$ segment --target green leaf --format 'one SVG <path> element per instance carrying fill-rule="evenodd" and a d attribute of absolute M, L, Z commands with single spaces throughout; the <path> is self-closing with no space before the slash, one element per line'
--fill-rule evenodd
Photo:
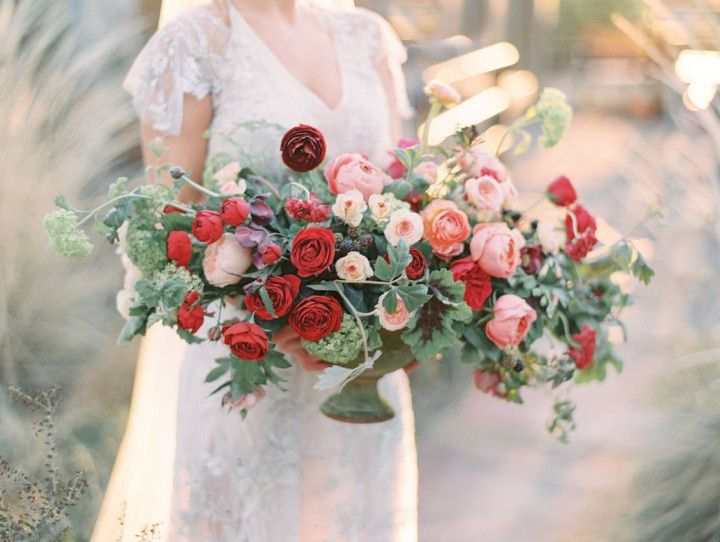
<path fill-rule="evenodd" d="M 382 304 L 385 311 L 390 314 L 394 314 L 397 310 L 397 293 L 395 289 L 392 289 L 382 296 Z"/>
<path fill-rule="evenodd" d="M 55 196 L 54 201 L 55 206 L 62 209 L 68 210 L 72 210 L 71 206 L 67 203 L 65 196 L 61 194 L 59 194 Z"/>
<path fill-rule="evenodd" d="M 654 270 L 652 269 L 639 251 L 637 251 L 637 256 L 635 261 L 632 265 L 631 269 L 634 276 L 641 282 L 646 285 L 650 283 L 655 274 Z"/>
<path fill-rule="evenodd" d="M 178 308 L 182 304 L 186 291 L 185 292 L 186 285 L 182 280 L 175 278 L 165 282 L 162 288 L 162 303 L 168 308 Z"/>
<path fill-rule="evenodd" d="M 425 303 L 433 297 L 427 294 L 428 290 L 426 285 L 420 284 L 411 284 L 409 285 L 396 288 L 397 293 L 403 301 L 408 311 L 412 313 L 421 307 Z"/>
<path fill-rule="evenodd" d="M 226 373 L 227 373 L 230 368 L 229 364 L 222 364 L 212 369 L 205 378 L 205 382 L 208 383 L 213 382 L 218 379 Z"/>
<path fill-rule="evenodd" d="M 282 369 L 291 367 L 292 365 L 285 355 L 281 353 L 274 349 L 271 349 L 264 361 L 271 366 Z"/>
<path fill-rule="evenodd" d="M 134 316 L 127 321 L 120 333 L 118 340 L 119 344 L 127 344 L 137 335 L 143 335 L 146 330 L 147 317 L 143 316 Z"/>
<path fill-rule="evenodd" d="M 254 361 L 246 361 L 236 357 L 233 357 L 231 364 L 233 371 L 231 389 L 235 398 L 244 393 L 252 393 L 257 387 L 266 383 L 267 379 L 261 364 Z"/>
<path fill-rule="evenodd" d="M 188 330 L 177 328 L 176 332 L 184 341 L 190 344 L 200 344 L 204 342 L 204 339 L 195 335 Z"/>
<path fill-rule="evenodd" d="M 264 306 L 267 311 L 273 318 L 277 318 L 277 314 L 275 313 L 274 308 L 266 287 L 263 285 L 259 290 L 259 294 Z"/>
<path fill-rule="evenodd" d="M 380 281 L 391 282 L 402 273 L 412 260 L 407 242 L 401 238 L 397 246 L 388 245 L 387 248 L 389 263 L 381 256 L 377 258 L 374 268 L 375 275 Z"/>
<path fill-rule="evenodd" d="M 160 301 L 161 293 L 148 279 L 139 279 L 134 283 L 134 288 L 139 295 L 142 302 L 149 307 L 156 307 Z"/>
<path fill-rule="evenodd" d="M 193 217 L 190 215 L 172 212 L 174 213 L 166 213 L 162 215 L 160 221 L 167 230 L 191 231 Z"/>
<path fill-rule="evenodd" d="M 398 200 L 405 200 L 410 194 L 413 189 L 413 185 L 409 182 L 405 180 L 398 180 L 389 184 L 384 188 L 384 192 L 393 194 Z"/>

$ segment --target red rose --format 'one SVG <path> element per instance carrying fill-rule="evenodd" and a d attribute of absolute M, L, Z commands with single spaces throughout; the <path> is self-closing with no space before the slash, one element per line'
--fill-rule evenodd
<path fill-rule="evenodd" d="M 405 270 L 407 277 L 411 280 L 419 280 L 423 275 L 426 268 L 426 258 L 420 250 L 414 247 L 409 250 L 412 260 Z M 389 255 L 385 254 L 384 258 L 386 262 L 390 263 Z"/>
<path fill-rule="evenodd" d="M 578 262 L 588 254 L 593 248 L 597 242 L 595 235 L 597 228 L 595 219 L 581 204 L 576 204 L 569 209 L 565 219 L 567 241 L 566 243 L 565 252 L 572 257 L 574 261 Z"/>
<path fill-rule="evenodd" d="M 492 292 L 492 284 L 490 275 L 484 272 L 474 260 L 470 256 L 451 263 L 450 269 L 456 282 L 460 281 L 464 283 L 465 287 L 465 293 L 464 298 L 466 303 L 472 310 L 477 311 L 482 308 Z"/>
<path fill-rule="evenodd" d="M 250 207 L 247 201 L 241 198 L 230 198 L 223 201 L 220 212 L 223 223 L 233 226 L 238 226 L 245 222 L 250 213 Z"/>
<path fill-rule="evenodd" d="M 277 317 L 282 317 L 286 315 L 293 303 L 299 292 L 300 286 L 300 279 L 294 275 L 285 275 L 268 278 L 265 284 L 266 289 L 274 310 Z M 258 291 L 252 295 L 248 294 L 244 296 L 245 305 L 248 311 L 254 312 L 259 319 L 266 320 L 275 319 L 267 310 Z"/>
<path fill-rule="evenodd" d="M 258 361 L 263 359 L 267 356 L 269 349 L 269 343 L 268 338 L 264 330 L 256 324 L 247 322 L 241 322 L 224 326 L 222 330 L 225 344 L 227 344 L 234 355 L 243 360 L 248 361 Z"/>
<path fill-rule="evenodd" d="M 546 195 L 551 202 L 558 206 L 565 207 L 574 203 L 577 199 L 577 194 L 570 180 L 566 176 L 561 176 L 554 180 L 547 188 Z"/>
<path fill-rule="evenodd" d="M 536 274 L 540 269 L 544 259 L 540 245 L 535 244 L 531 244 L 521 248 L 521 265 L 524 271 L 529 274 Z"/>
<path fill-rule="evenodd" d="M 167 256 L 169 260 L 175 261 L 178 267 L 186 266 L 190 261 L 192 254 L 192 242 L 190 237 L 185 231 L 171 231 L 168 236 L 166 244 L 167 252 Z"/>
<path fill-rule="evenodd" d="M 291 313 L 288 320 L 291 327 L 301 338 L 312 341 L 317 341 L 340 329 L 343 317 L 343 308 L 337 299 L 322 295 L 315 295 L 307 298 L 298 303 Z"/>
<path fill-rule="evenodd" d="M 202 325 L 204 321 L 204 311 L 202 305 L 196 304 L 200 298 L 199 292 L 192 291 L 187 293 L 182 303 L 177 312 L 178 328 L 187 330 L 194 334 Z"/>
<path fill-rule="evenodd" d="M 273 265 L 281 258 L 282 254 L 282 248 L 278 245 L 274 243 L 267 243 L 260 246 L 260 256 L 263 262 L 267 265 Z"/>
<path fill-rule="evenodd" d="M 223 222 L 221 215 L 214 211 L 209 211 L 205 210 L 197 213 L 192 223 L 192 232 L 196 239 L 202 242 L 209 243 L 213 243 L 219 240 L 222 236 L 224 231 Z"/>
<path fill-rule="evenodd" d="M 333 262 L 335 255 L 335 240 L 334 233 L 330 230 L 326 228 L 309 227 L 300 231 L 293 240 L 290 253 L 290 259 L 292 263 L 297 269 L 300 277 L 307 277 L 319 274 L 327 269 Z"/>
<path fill-rule="evenodd" d="M 572 336 L 573 340 L 581 346 L 577 347 L 570 347 L 568 351 L 570 358 L 574 360 L 577 366 L 580 370 L 584 370 L 592 366 L 596 348 L 596 331 L 585 324 L 582 328 L 581 332 Z"/>
<path fill-rule="evenodd" d="M 325 157 L 326 149 L 326 143 L 322 133 L 314 127 L 301 124 L 287 131 L 283 137 L 280 148 L 283 162 L 291 169 L 297 172 L 306 172 L 316 168 L 321 164 Z"/>

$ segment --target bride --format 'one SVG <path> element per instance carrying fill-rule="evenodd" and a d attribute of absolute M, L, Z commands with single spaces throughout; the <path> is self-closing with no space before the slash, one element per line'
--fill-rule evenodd
<path fill-rule="evenodd" d="M 383 393 L 394 405 L 397 415 L 391 422 L 364 426 L 338 423 L 322 416 L 318 409 L 325 396 L 312 388 L 322 364 L 303 351 L 298 338 L 287 330 L 277 342 L 297 362 L 286 376 L 288 391 L 269 390 L 244 421 L 236 410 L 223 409 L 204 378 L 222 346 L 212 343 L 186 346 L 171 331 L 155 325 L 142 345 L 128 425 L 93 535 L 95 541 L 132 540 L 267 542 L 400 542 L 417 540 L 417 474 L 412 411 L 406 374 L 400 371 L 383 378 Z M 342 152 L 362 152 L 381 165 L 398 135 L 401 118 L 409 113 L 400 67 L 405 51 L 387 23 L 373 13 L 337 2 L 290 0 L 217 0 L 181 12 L 152 37 L 134 64 L 125 82 L 141 118 L 145 164 L 150 167 L 168 163 L 181 166 L 199 179 L 206 157 L 222 152 L 281 181 L 284 173 L 279 157 L 278 145 L 283 130 L 301 123 L 317 126 L 327 138 L 329 159 Z M 157 158 L 157 138 L 161 136 L 166 152 Z M 199 200 L 199 193 L 182 192 L 187 201 Z M 166 2 L 165 11 L 189 2 Z"/>

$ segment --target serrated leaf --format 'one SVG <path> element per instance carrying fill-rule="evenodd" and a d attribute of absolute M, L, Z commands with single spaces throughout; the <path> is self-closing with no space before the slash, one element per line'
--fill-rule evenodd
<path fill-rule="evenodd" d="M 138 294 L 142 302 L 149 307 L 156 307 L 159 302 L 161 294 L 149 280 L 145 279 L 140 279 L 135 282 L 134 287 L 135 290 Z"/>
<path fill-rule="evenodd" d="M 218 379 L 226 373 L 228 372 L 229 368 L 229 364 L 224 364 L 216 367 L 211 370 L 205 378 L 205 382 L 208 383 L 213 382 Z"/>
<path fill-rule="evenodd" d="M 382 257 L 377 258 L 374 268 L 375 276 L 380 280 L 386 282 L 390 282 L 400 275 L 412 261 L 407 242 L 401 238 L 397 246 L 387 245 L 387 252 L 389 263 Z"/>
<path fill-rule="evenodd" d="M 637 251 L 637 256 L 635 261 L 632 265 L 631 269 L 634 276 L 641 282 L 646 285 L 650 283 L 655 274 L 654 270 L 652 269 L 639 251 Z"/>
<path fill-rule="evenodd" d="M 171 308 L 177 308 L 182 304 L 185 294 L 185 285 L 183 281 L 179 279 L 173 279 L 168 281 L 163 285 L 162 292 L 162 301 L 165 306 Z"/>
<path fill-rule="evenodd" d="M 397 293 L 403 301 L 408 311 L 412 313 L 421 307 L 426 302 L 432 298 L 428 293 L 427 286 L 422 284 L 410 284 L 412 285 L 402 286 L 397 288 Z"/>

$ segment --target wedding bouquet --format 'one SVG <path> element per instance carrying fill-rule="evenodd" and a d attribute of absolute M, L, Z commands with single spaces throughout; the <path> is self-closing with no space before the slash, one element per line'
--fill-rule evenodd
<path fill-rule="evenodd" d="M 318 376 L 317 389 L 340 389 L 323 406 L 323 412 L 338 420 L 365 422 L 392 418 L 392 410 L 378 395 L 376 381 L 385 373 L 440 357 L 458 347 L 462 361 L 472 365 L 474 383 L 482 392 L 521 403 L 521 387 L 603 379 L 607 365 L 621 366 L 608 339 L 608 328 L 619 325 L 618 314 L 631 300 L 614 279 L 617 272 L 630 273 L 647 283 L 653 273 L 629 239 L 600 248 L 595 217 L 579 202 L 571 181 L 561 176 L 550 184 L 545 195 L 563 214 L 558 223 L 534 219 L 530 210 L 516 211 L 518 193 L 503 162 L 480 142 L 472 128 L 464 128 L 442 145 L 428 146 L 427 135 L 434 115 L 460 101 L 453 88 L 435 81 L 425 89 L 432 103 L 423 141 L 400 141 L 391 166 L 383 171 L 362 154 L 348 153 L 334 157 L 325 165 L 326 144 L 322 132 L 304 124 L 288 130 L 278 145 L 290 181 L 279 187 L 225 155 L 210 157 L 200 185 L 178 167 L 165 166 L 175 184 L 151 184 L 130 190 L 124 177 L 111 185 L 107 202 L 86 213 L 73 208 L 61 197 L 44 222 L 53 248 L 73 258 L 85 258 L 92 249 L 82 226 L 94 220 L 98 232 L 119 245 L 126 267 L 132 270 L 119 297 L 129 316 L 120 338 L 127 342 L 157 322 L 174 327 L 187 342 L 223 341 L 228 353 L 207 376 L 226 403 L 239 405 L 244 415 L 270 384 L 282 387 L 282 371 L 292 363 L 273 345 L 273 334 L 290 325 L 308 352 L 332 365 Z M 525 149 L 532 138 L 524 128 L 536 122 L 541 128 L 540 144 L 549 147 L 558 143 L 573 115 L 560 90 L 546 89 L 536 104 L 507 131 Z M 561 401 L 551 430 L 562 435 L 571 421 L 572 405 Z M 177 200 L 178 191 L 187 184 L 204 194 L 204 202 L 190 205 Z M 242 310 L 227 314 L 228 304 Z"/>

